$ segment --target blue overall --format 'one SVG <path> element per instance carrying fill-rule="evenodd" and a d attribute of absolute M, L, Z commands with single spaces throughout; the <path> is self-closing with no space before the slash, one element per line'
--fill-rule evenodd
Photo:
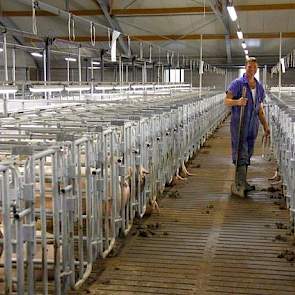
<path fill-rule="evenodd" d="M 256 83 L 256 98 L 253 98 L 250 86 L 246 75 L 244 74 L 241 78 L 234 80 L 230 85 L 228 89 L 233 95 L 233 99 L 238 99 L 242 97 L 243 87 L 246 87 L 246 97 L 248 100 L 246 107 L 245 105 L 244 120 L 244 124 L 243 137 L 241 147 L 238 158 L 238 166 L 243 165 L 250 165 L 250 159 L 253 153 L 254 149 L 254 144 L 258 133 L 259 125 L 259 119 L 258 115 L 260 106 L 264 100 L 265 96 L 265 92 L 262 85 L 255 79 Z M 232 159 L 234 164 L 236 164 L 237 157 L 238 153 L 239 137 L 239 126 L 240 114 L 241 106 L 233 106 L 231 114 L 231 123 L 230 128 L 231 132 L 232 152 Z"/>

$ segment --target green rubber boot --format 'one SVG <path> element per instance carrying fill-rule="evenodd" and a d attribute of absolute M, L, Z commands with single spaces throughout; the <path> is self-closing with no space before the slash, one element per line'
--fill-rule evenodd
<path fill-rule="evenodd" d="M 237 167 L 236 172 L 235 182 L 232 184 L 231 191 L 232 195 L 244 198 L 246 197 L 246 188 L 247 186 L 246 181 L 247 169 L 246 165 L 242 165 Z"/>

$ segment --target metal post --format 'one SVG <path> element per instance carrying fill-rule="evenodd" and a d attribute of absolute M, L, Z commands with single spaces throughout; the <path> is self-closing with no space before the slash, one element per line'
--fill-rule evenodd
<path fill-rule="evenodd" d="M 192 88 L 193 78 L 193 69 L 192 60 L 190 60 L 190 82 Z"/>
<path fill-rule="evenodd" d="M 51 74 L 50 70 L 51 66 L 50 49 L 51 40 L 48 38 L 46 39 L 45 48 L 46 65 L 46 77 L 47 81 L 51 81 Z"/>
<path fill-rule="evenodd" d="M 100 81 L 103 82 L 104 82 L 104 50 L 101 50 L 101 56 L 100 54 L 101 60 L 101 74 Z"/>
<path fill-rule="evenodd" d="M 84 59 L 85 63 L 85 81 L 88 82 L 88 59 L 86 58 Z"/>
<path fill-rule="evenodd" d="M 5 294 L 11 294 L 12 290 L 12 254 L 11 233 L 10 210 L 10 204 L 8 190 L 9 192 L 9 173 L 6 169 L 6 171 L 2 172 L 2 192 L 1 190 L 2 196 L 3 221 L 4 231 L 4 277 L 5 291 L 4 289 Z"/>
<path fill-rule="evenodd" d="M 134 83 L 135 82 L 136 74 L 135 59 L 134 57 L 132 60 L 132 77 L 133 75 L 132 79 Z"/>
<path fill-rule="evenodd" d="M 121 54 L 119 57 L 119 83 L 120 87 L 123 87 L 122 86 L 122 59 Z M 122 92 L 122 88 L 121 88 L 120 88 L 120 92 Z"/>
<path fill-rule="evenodd" d="M 47 52 L 45 48 L 43 51 L 43 77 L 44 85 L 46 85 L 47 79 Z M 45 94 L 45 98 L 48 102 L 49 97 L 49 93 L 46 92 Z"/>
<path fill-rule="evenodd" d="M 8 81 L 8 70 L 7 53 L 7 37 L 5 32 L 3 35 L 3 48 L 4 62 L 5 80 L 7 83 Z M 3 94 L 3 113 L 5 117 L 8 115 L 8 108 L 7 106 L 9 98 L 9 94 Z"/>
<path fill-rule="evenodd" d="M 67 80 L 69 86 L 70 83 L 70 62 L 68 58 L 66 62 L 67 62 Z"/>
<path fill-rule="evenodd" d="M 203 62 L 202 57 L 203 59 L 203 35 L 201 35 L 200 44 L 200 63 L 199 80 L 199 97 L 201 97 L 202 93 L 202 83 L 203 67 Z"/>
<path fill-rule="evenodd" d="M 91 58 L 91 94 L 93 97 L 94 87 L 94 75 L 93 62 Z"/>
<path fill-rule="evenodd" d="M 78 52 L 78 72 L 79 82 L 79 86 L 81 86 L 82 78 L 81 60 L 81 48 L 79 45 Z M 81 101 L 81 89 L 79 92 L 79 98 Z"/>
<path fill-rule="evenodd" d="M 13 85 L 15 85 L 16 77 L 16 55 L 15 48 L 13 48 L 12 51 L 12 77 Z M 14 94 L 14 100 L 15 98 L 15 92 Z"/>
<path fill-rule="evenodd" d="M 126 79 L 126 83 L 130 82 L 129 81 L 129 67 L 127 64 L 125 70 L 126 71 L 125 75 Z"/>
<path fill-rule="evenodd" d="M 279 95 L 280 95 L 282 83 L 282 69 L 281 65 L 282 51 L 282 32 L 280 32 L 280 39 L 279 54 Z"/>

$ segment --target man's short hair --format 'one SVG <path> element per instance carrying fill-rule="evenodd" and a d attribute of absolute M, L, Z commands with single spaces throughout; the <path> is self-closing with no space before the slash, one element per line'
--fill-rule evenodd
<path fill-rule="evenodd" d="M 253 62 L 257 63 L 257 59 L 254 57 L 250 57 L 246 59 L 245 64 L 246 65 L 249 63 Z"/>

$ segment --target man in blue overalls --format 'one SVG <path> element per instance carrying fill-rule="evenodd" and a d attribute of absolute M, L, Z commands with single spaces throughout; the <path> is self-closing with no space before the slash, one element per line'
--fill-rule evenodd
<path fill-rule="evenodd" d="M 230 85 L 226 93 L 225 101 L 225 105 L 232 107 L 231 116 L 231 123 L 230 128 L 231 132 L 232 152 L 232 158 L 233 162 L 236 166 L 236 178 L 235 183 L 232 188 L 232 193 L 241 197 L 245 197 L 246 192 L 256 189 L 255 187 L 248 184 L 246 180 L 247 173 L 247 169 L 250 164 L 250 159 L 253 153 L 255 141 L 258 133 L 259 121 L 260 121 L 264 129 L 264 136 L 267 137 L 270 135 L 270 130 L 267 121 L 266 121 L 263 107 L 263 103 L 265 96 L 265 92 L 262 85 L 254 77 L 258 68 L 257 60 L 251 56 L 245 63 L 246 72 L 242 77 L 233 81 Z M 241 107 L 244 107 L 244 120 L 241 128 L 239 128 L 240 124 L 240 117 Z M 239 145 L 239 138 L 241 134 L 241 141 Z"/>

